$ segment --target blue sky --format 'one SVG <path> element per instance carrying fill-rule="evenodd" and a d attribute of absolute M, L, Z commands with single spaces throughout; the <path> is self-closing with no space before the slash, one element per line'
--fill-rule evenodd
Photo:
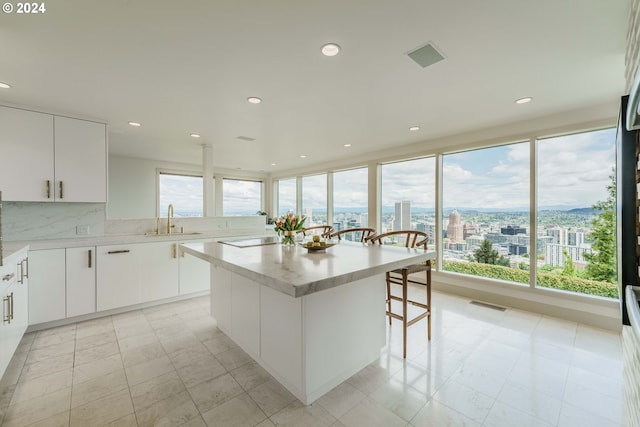
<path fill-rule="evenodd" d="M 555 206 L 567 209 L 590 206 L 606 197 L 606 188 L 615 159 L 615 128 L 598 131 L 538 140 L 538 203 L 540 207 Z M 529 143 L 525 142 L 502 146 L 445 155 L 443 159 L 444 188 L 443 195 L 445 208 L 464 208 L 529 209 Z M 413 206 L 431 208 L 435 207 L 435 159 L 431 157 L 382 165 L 382 199 L 384 207 L 393 207 L 396 201 L 410 199 Z M 334 198 L 338 208 L 367 207 L 367 169 L 361 168 L 334 173 Z M 234 205 L 247 214 L 254 214 L 259 208 L 259 188 L 255 183 L 225 180 L 225 203 Z M 326 203 L 326 175 L 303 177 L 303 206 L 324 211 Z M 196 193 L 190 196 L 179 184 L 172 182 L 166 190 L 174 204 L 184 209 L 196 209 L 199 203 Z M 280 192 L 280 212 L 295 208 L 295 179 L 281 181 L 281 186 L 288 188 L 286 197 Z"/>

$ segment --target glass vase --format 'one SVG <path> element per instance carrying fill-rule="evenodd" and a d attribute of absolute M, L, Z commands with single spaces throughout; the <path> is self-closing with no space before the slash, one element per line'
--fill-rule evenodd
<path fill-rule="evenodd" d="M 284 245 L 295 245 L 295 240 L 296 232 L 294 231 L 290 231 L 286 230 L 281 232 L 281 243 Z"/>

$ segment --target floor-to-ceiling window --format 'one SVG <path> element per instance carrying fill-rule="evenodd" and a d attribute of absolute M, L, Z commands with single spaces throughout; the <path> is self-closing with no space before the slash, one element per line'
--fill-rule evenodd
<path fill-rule="evenodd" d="M 435 241 L 435 157 L 421 158 L 385 164 L 381 165 L 381 226 L 380 233 L 395 230 L 417 230 L 426 232 L 430 237 L 429 244 L 432 248 Z"/>
<path fill-rule="evenodd" d="M 327 174 L 306 176 L 302 177 L 302 213 L 306 218 L 305 226 L 321 225 L 327 223 Z"/>
<path fill-rule="evenodd" d="M 333 172 L 333 226 L 336 231 L 350 228 L 361 227 L 368 227 L 368 169 L 366 167 Z"/>
<path fill-rule="evenodd" d="M 284 215 L 290 212 L 292 213 L 296 213 L 296 178 L 291 178 L 289 179 L 280 179 L 278 182 L 278 206 L 277 211 L 279 216 Z"/>
<path fill-rule="evenodd" d="M 262 210 L 262 181 L 231 179 L 224 178 L 223 181 L 223 215 L 227 216 L 242 215 L 254 215 Z"/>
<path fill-rule="evenodd" d="M 538 264 L 536 286 L 607 297 L 617 297 L 616 279 L 615 182 L 615 128 L 542 139 L 537 140 L 537 250 L 535 256 Z"/>
<path fill-rule="evenodd" d="M 530 146 L 528 142 L 518 143 L 443 155 L 443 204 L 442 208 L 443 226 L 443 243 L 442 248 L 443 270 L 519 283 L 529 283 L 530 199 Z"/>

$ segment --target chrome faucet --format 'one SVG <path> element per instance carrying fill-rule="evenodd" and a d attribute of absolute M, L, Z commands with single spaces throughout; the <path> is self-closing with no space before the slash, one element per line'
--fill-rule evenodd
<path fill-rule="evenodd" d="M 169 204 L 168 206 L 167 219 L 167 234 L 171 234 L 172 229 L 173 225 L 171 223 L 171 219 L 174 215 L 174 208 L 172 204 Z"/>

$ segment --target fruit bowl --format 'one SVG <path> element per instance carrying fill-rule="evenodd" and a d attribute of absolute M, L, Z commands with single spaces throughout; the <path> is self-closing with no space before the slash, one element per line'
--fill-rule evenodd
<path fill-rule="evenodd" d="M 322 243 L 318 246 L 311 246 L 308 244 L 313 244 L 314 242 L 302 242 L 301 241 L 300 245 L 308 250 L 309 253 L 316 252 L 324 252 L 326 249 L 335 245 L 335 243 L 326 241 L 321 241 L 323 242 L 316 242 L 314 243 Z"/>

